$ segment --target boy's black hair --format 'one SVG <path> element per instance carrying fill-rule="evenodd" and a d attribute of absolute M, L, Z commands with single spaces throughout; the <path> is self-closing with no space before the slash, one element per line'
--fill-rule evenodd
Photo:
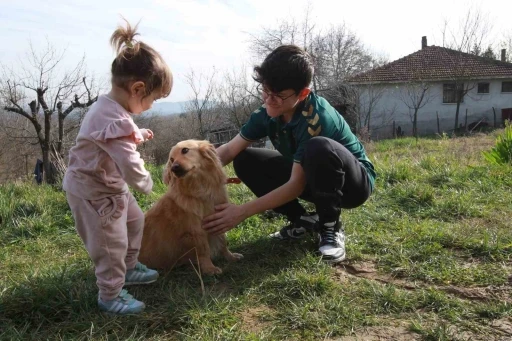
<path fill-rule="evenodd" d="M 311 58 L 308 53 L 299 47 L 294 45 L 282 45 L 274 50 L 268 55 L 260 66 L 254 67 L 254 80 L 259 83 L 264 85 L 268 90 L 274 93 L 278 93 L 284 90 L 293 89 L 297 95 L 303 89 L 310 85 L 313 75 L 313 64 Z"/>

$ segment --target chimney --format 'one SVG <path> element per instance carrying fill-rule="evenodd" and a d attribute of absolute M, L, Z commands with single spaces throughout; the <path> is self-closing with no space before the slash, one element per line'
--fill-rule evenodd
<path fill-rule="evenodd" d="M 506 49 L 502 49 L 501 52 L 501 61 L 504 62 L 506 61 Z"/>
<path fill-rule="evenodd" d="M 422 49 L 424 49 L 428 46 L 427 43 L 427 38 L 428 37 L 424 36 L 422 38 L 422 44 L 421 42 Z"/>

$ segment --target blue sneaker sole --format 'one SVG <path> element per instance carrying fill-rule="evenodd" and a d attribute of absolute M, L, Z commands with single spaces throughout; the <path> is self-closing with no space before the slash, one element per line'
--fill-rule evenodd
<path fill-rule="evenodd" d="M 143 282 L 125 282 L 124 286 L 136 285 L 140 285 L 149 284 L 153 283 L 157 281 L 157 279 L 152 280 Z"/>
<path fill-rule="evenodd" d="M 100 312 L 103 314 L 110 316 L 122 316 L 137 315 L 141 313 L 146 309 L 144 308 L 140 309 L 135 312 L 121 313 L 109 312 L 111 311 L 104 310 L 100 308 Z"/>

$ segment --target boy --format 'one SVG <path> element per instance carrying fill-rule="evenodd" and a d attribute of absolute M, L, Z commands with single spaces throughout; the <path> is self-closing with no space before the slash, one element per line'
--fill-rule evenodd
<path fill-rule="evenodd" d="M 269 54 L 261 65 L 254 68 L 255 73 L 254 80 L 258 82 L 264 104 L 253 113 L 238 135 L 226 144 L 219 147 L 217 151 L 223 166 L 233 161 L 236 174 L 258 198 L 241 205 L 226 203 L 216 207 L 217 212 L 205 218 L 203 226 L 209 233 L 216 234 L 226 232 L 248 217 L 269 209 L 285 215 L 291 223 L 270 236 L 279 240 L 296 239 L 316 230 L 320 235 L 319 251 L 323 260 L 330 263 L 337 263 L 345 259 L 344 231 L 340 219 L 341 208 L 356 208 L 366 201 L 373 190 L 376 174 L 363 146 L 340 114 L 323 98 L 313 93 L 309 88 L 314 73 L 311 58 L 305 51 L 294 45 L 285 45 L 279 47 Z M 276 150 L 248 148 L 251 143 L 268 136 Z M 316 205 L 316 214 L 307 213 L 299 202 L 299 197 Z"/>

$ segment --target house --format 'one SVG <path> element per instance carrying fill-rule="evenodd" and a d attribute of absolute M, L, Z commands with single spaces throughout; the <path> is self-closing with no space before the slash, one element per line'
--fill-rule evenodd
<path fill-rule="evenodd" d="M 468 130 L 484 125 L 501 125 L 505 119 L 512 119 L 512 63 L 505 61 L 506 50 L 501 50 L 501 60 L 496 60 L 437 46 L 427 46 L 427 37 L 422 37 L 421 50 L 382 66 L 349 78 L 347 83 L 357 87 L 359 110 L 359 127 L 368 127 L 372 138 L 377 139 L 396 136 L 397 132 L 411 136 L 415 125 L 419 136 L 463 129 Z"/>

